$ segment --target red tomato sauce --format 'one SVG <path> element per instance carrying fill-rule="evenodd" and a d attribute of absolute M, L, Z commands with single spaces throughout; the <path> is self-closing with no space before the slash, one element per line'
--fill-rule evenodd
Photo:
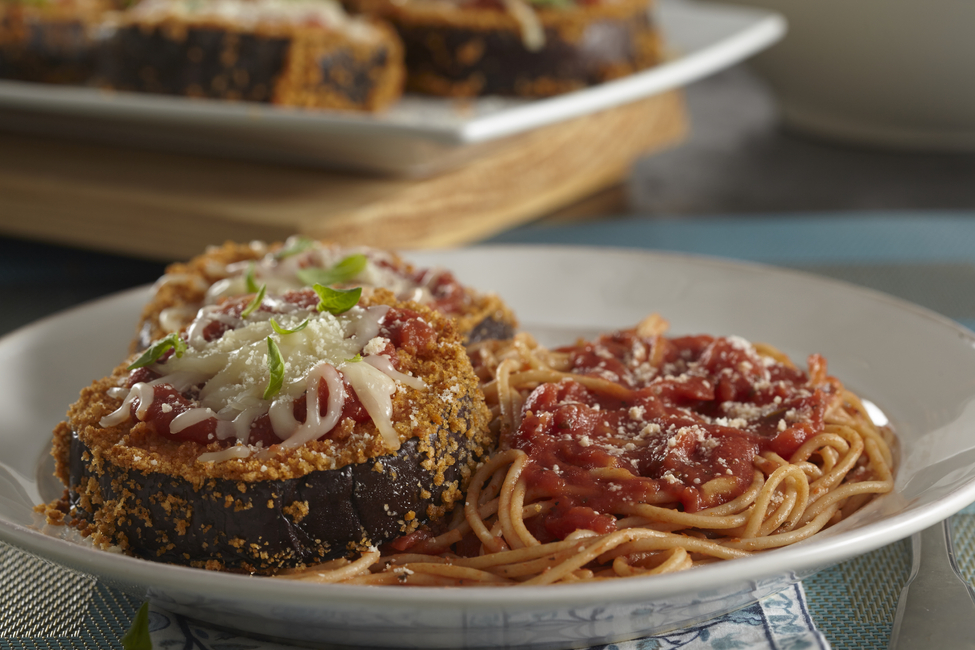
<path fill-rule="evenodd" d="M 811 386 L 806 373 L 760 356 L 742 339 L 705 336 L 644 339 L 631 332 L 621 332 L 563 350 L 569 352 L 573 373 L 610 380 L 623 388 L 609 392 L 587 388 L 573 379 L 537 387 L 525 402 L 522 423 L 512 445 L 527 452 L 530 459 L 523 472 L 531 498 L 555 498 L 552 510 L 529 521 L 530 530 L 543 542 L 562 538 L 577 528 L 608 532 L 615 529 L 614 506 L 621 503 L 650 503 L 695 512 L 727 502 L 742 494 L 753 481 L 753 458 L 763 451 L 773 451 L 786 459 L 808 439 L 823 430 L 825 412 L 832 399 L 833 385 Z M 815 354 L 809 362 L 825 363 Z M 652 357 L 661 360 L 658 367 L 650 364 Z M 720 478 L 708 489 L 706 483 Z"/>
<path fill-rule="evenodd" d="M 469 298 L 465 289 L 450 271 L 442 269 L 426 269 L 412 270 L 399 264 L 395 264 L 386 260 L 373 260 L 377 265 L 389 269 L 420 287 L 424 287 L 431 293 L 429 302 L 424 301 L 429 307 L 447 315 L 455 315 L 463 313 L 468 304 Z"/>
<path fill-rule="evenodd" d="M 419 284 L 427 287 L 431 295 L 430 307 L 442 313 L 449 315 L 454 315 L 463 313 L 467 306 L 469 298 L 465 289 L 456 279 L 451 272 L 444 270 L 432 270 L 428 269 L 419 272 L 414 279 Z"/>

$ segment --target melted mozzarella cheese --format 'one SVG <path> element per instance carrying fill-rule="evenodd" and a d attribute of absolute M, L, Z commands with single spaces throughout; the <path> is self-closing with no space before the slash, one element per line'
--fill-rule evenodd
<path fill-rule="evenodd" d="M 273 432 L 283 442 L 261 453 L 265 456 L 302 445 L 331 431 L 341 419 L 347 397 L 343 377 L 349 383 L 377 427 L 388 449 L 397 450 L 401 444 L 392 424 L 392 398 L 399 382 L 418 389 L 425 387 L 420 379 L 396 371 L 389 359 L 375 353 L 385 348 L 386 340 L 377 337 L 383 319 L 389 310 L 389 306 L 356 307 L 338 316 L 277 304 L 283 312 L 256 310 L 245 320 L 218 311 L 216 307 L 204 307 L 187 330 L 188 347 L 180 357 L 173 356 L 151 367 L 162 376 L 149 382 L 135 384 L 125 395 L 121 407 L 101 420 L 102 427 L 119 425 L 129 419 L 133 403 L 137 400 L 136 419 L 145 420 L 154 397 L 153 386 L 169 384 L 181 393 L 198 386 L 197 403 L 175 416 L 168 427 L 173 434 L 210 419 L 216 419 L 216 439 L 235 438 L 238 444 L 221 452 L 204 454 L 199 459 L 204 462 L 246 457 L 253 449 L 247 444 L 253 421 L 267 413 Z M 268 340 L 274 340 L 284 363 L 280 390 L 265 400 L 264 394 L 270 380 Z M 213 341 L 204 340 L 204 330 L 215 321 L 234 327 Z M 293 413 L 295 401 L 304 395 L 308 411 L 304 422 L 298 422 Z M 328 397 L 324 416 L 319 401 L 319 382 L 326 382 Z M 271 324 L 271 317 L 283 330 L 298 330 L 280 335 Z M 365 358 L 358 360 L 368 347 Z"/>
<path fill-rule="evenodd" d="M 124 398 L 121 406 L 115 411 L 100 419 L 100 426 L 105 427 L 115 426 L 129 420 L 132 403 L 136 400 L 140 400 L 136 413 L 137 418 L 144 419 L 153 401 L 153 387 L 150 383 L 138 382 L 132 386 Z"/>
<path fill-rule="evenodd" d="M 364 362 L 353 362 L 342 365 L 341 370 L 358 396 L 363 406 L 369 414 L 383 438 L 388 448 L 396 451 L 400 446 L 398 435 L 393 428 L 392 421 L 392 405 L 391 398 L 396 390 L 396 383 L 389 375 L 385 374 L 372 365 Z"/>
<path fill-rule="evenodd" d="M 545 45 L 546 39 L 544 29 L 538 16 L 529 3 L 524 0 L 503 0 L 506 11 L 518 22 L 524 47 L 528 50 L 534 52 L 541 50 Z"/>
<path fill-rule="evenodd" d="M 162 310 L 159 315 L 159 324 L 162 330 L 168 332 L 173 332 L 178 331 L 188 322 L 194 317 L 194 309 L 184 306 L 168 307 Z"/>
<path fill-rule="evenodd" d="M 384 373 L 393 379 L 413 388 L 422 389 L 426 387 L 424 382 L 420 379 L 400 372 L 395 369 L 389 359 L 383 356 L 377 355 L 364 357 L 364 362 L 368 363 Z"/>
<path fill-rule="evenodd" d="M 288 449 L 300 446 L 323 435 L 329 431 L 339 422 L 346 398 L 345 388 L 337 369 L 329 363 L 323 363 L 313 368 L 308 375 L 306 394 L 307 415 L 304 423 L 299 423 L 293 416 L 292 409 L 294 400 L 288 396 L 274 400 L 274 404 L 283 403 L 287 408 L 287 421 L 283 420 L 283 409 L 277 410 L 278 422 L 271 421 L 276 434 L 284 440 L 278 447 Z M 321 416 L 319 381 L 325 381 L 328 389 L 328 399 L 325 417 Z M 278 426 L 283 426 L 279 431 Z"/>
<path fill-rule="evenodd" d="M 203 462 L 220 462 L 228 460 L 245 458 L 250 457 L 251 451 L 248 447 L 241 445 L 237 445 L 215 452 L 207 452 L 202 454 L 198 457 L 198 461 Z"/>

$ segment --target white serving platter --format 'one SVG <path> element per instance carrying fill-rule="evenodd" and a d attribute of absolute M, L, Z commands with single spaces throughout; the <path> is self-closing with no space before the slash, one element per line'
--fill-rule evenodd
<path fill-rule="evenodd" d="M 458 166 L 504 138 L 617 106 L 689 84 L 741 61 L 779 40 L 785 32 L 785 22 L 777 13 L 693 0 L 660 0 L 655 12 L 672 57 L 663 64 L 622 79 L 549 99 L 519 100 L 494 97 L 457 101 L 409 94 L 384 114 L 370 115 L 287 108 L 260 104 L 104 91 L 92 88 L 47 85 L 0 80 L 0 125 L 1 129 L 199 154 L 215 155 L 399 175 L 422 176 Z"/>
<path fill-rule="evenodd" d="M 0 539 L 98 578 L 135 596 L 152 598 L 163 608 L 215 625 L 297 643 L 363 647 L 453 648 L 524 647 L 559 649 L 606 643 L 668 631 L 730 611 L 782 589 L 820 569 L 909 536 L 975 502 L 975 334 L 928 310 L 875 292 L 797 272 L 693 256 L 612 249 L 523 247 L 483 247 L 406 255 L 418 264 L 450 267 L 464 283 L 499 292 L 518 314 L 523 328 L 550 345 L 633 324 L 652 311 L 666 316 L 674 334 L 733 334 L 774 344 L 799 362 L 815 351 L 827 357 L 831 374 L 882 409 L 898 435 L 901 453 L 894 492 L 879 498 L 843 522 L 793 546 L 671 575 L 549 587 L 475 588 L 410 588 L 304 584 L 153 563 L 90 548 L 38 529 L 32 506 L 61 493 L 49 470 L 50 432 L 83 385 L 106 373 L 125 355 L 147 289 L 130 290 L 40 321 L 0 339 L 0 533 Z"/>

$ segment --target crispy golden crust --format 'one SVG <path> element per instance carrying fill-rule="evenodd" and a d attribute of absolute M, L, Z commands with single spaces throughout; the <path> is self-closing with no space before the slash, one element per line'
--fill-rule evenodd
<path fill-rule="evenodd" d="M 393 426 L 403 445 L 399 453 L 389 451 L 372 421 L 342 420 L 328 440 L 318 440 L 266 459 L 256 457 L 220 462 L 196 463 L 201 452 L 220 450 L 217 441 L 207 446 L 156 435 L 149 424 L 129 422 L 104 428 L 98 422 L 121 405 L 121 399 L 109 397 L 108 390 L 125 382 L 127 361 L 105 378 L 82 390 L 79 400 L 69 408 L 67 421 L 55 427 L 53 447 L 57 476 L 72 490 L 73 523 L 102 546 L 115 545 L 134 555 L 214 569 L 230 569 L 266 573 L 340 555 L 414 530 L 420 523 L 442 517 L 461 496 L 476 463 L 495 445 L 487 425 L 490 416 L 463 346 L 448 319 L 416 303 L 397 303 L 388 292 L 378 291 L 370 302 L 401 306 L 418 312 L 439 334 L 434 346 L 413 354 L 398 348 L 399 368 L 423 379 L 428 388 L 421 390 L 402 386 L 393 397 Z M 370 490 L 400 498 L 395 488 L 398 471 L 414 483 L 428 481 L 416 499 L 377 524 L 368 504 L 354 506 L 363 512 L 348 512 L 349 486 L 376 483 Z M 345 536 L 328 538 L 332 518 Z"/>

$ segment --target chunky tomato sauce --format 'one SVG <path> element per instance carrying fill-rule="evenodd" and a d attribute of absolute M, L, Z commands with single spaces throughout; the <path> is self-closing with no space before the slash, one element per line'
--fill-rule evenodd
<path fill-rule="evenodd" d="M 529 487 L 529 498 L 556 498 L 556 505 L 546 514 L 529 521 L 533 533 L 543 542 L 563 538 L 574 530 L 583 528 L 604 532 L 615 530 L 614 505 L 622 503 L 652 503 L 694 512 L 729 501 L 744 492 L 754 479 L 753 457 L 768 450 L 787 458 L 805 441 L 823 429 L 825 412 L 834 390 L 830 383 L 812 387 L 804 372 L 759 356 L 747 342 L 737 338 L 694 337 L 643 339 L 631 332 L 622 332 L 564 350 L 570 353 L 573 373 L 606 379 L 618 386 L 612 391 L 592 390 L 573 380 L 539 386 L 528 398 L 524 407 L 524 419 L 512 445 L 530 454 L 523 474 Z M 815 355 L 809 361 L 825 371 L 823 359 Z"/>
<path fill-rule="evenodd" d="M 431 308 L 448 315 L 462 314 L 468 305 L 469 297 L 464 287 L 450 271 L 442 269 L 421 269 L 411 272 L 399 264 L 395 264 L 387 260 L 373 260 L 377 265 L 389 269 L 418 286 L 426 288 L 430 295 L 429 301 L 423 301 Z"/>
<path fill-rule="evenodd" d="M 462 314 L 467 306 L 469 298 L 465 289 L 456 279 L 451 272 L 444 270 L 434 270 L 426 269 L 417 273 L 414 279 L 417 283 L 427 287 L 431 295 L 431 307 L 442 313 L 450 315 Z"/>
<path fill-rule="evenodd" d="M 174 432 L 170 430 L 170 424 L 176 416 L 198 406 L 198 396 L 202 385 L 179 392 L 169 383 L 153 386 L 153 400 L 144 419 L 156 433 L 177 440 L 187 440 L 206 445 L 216 441 L 217 420 L 211 417 Z M 436 332 L 417 312 L 402 308 L 390 308 L 380 325 L 378 336 L 388 340 L 384 348 L 375 352 L 388 358 L 395 369 L 399 370 L 397 350 L 402 349 L 414 355 L 429 351 L 436 346 Z M 268 414 L 264 412 L 251 423 L 248 444 L 267 447 L 282 442 L 273 430 Z M 340 422 L 348 418 L 358 423 L 371 419 L 353 388 L 347 381 L 343 381 L 346 394 Z M 283 294 L 282 301 L 303 309 L 314 310 L 320 300 L 312 289 L 304 289 Z M 208 341 L 216 340 L 235 327 L 232 319 L 211 321 L 203 331 L 203 338 Z M 219 311 L 223 314 L 238 319 L 253 296 L 248 295 L 228 299 Z M 163 376 L 146 366 L 130 372 L 127 383 L 128 389 L 140 382 L 146 383 Z M 294 400 L 293 415 L 298 422 L 305 422 L 307 417 L 307 397 L 303 394 Z M 324 418 L 327 410 L 329 391 L 326 381 L 320 381 L 318 386 L 320 413 Z M 140 400 L 134 399 L 130 409 L 134 417 L 140 405 Z M 225 448 L 236 442 L 234 437 L 223 441 Z M 340 427 L 336 427 L 320 438 L 329 438 Z M 274 308 L 263 305 L 258 310 L 269 311 Z M 172 355 L 170 350 L 161 361 Z M 245 323 L 239 320 L 235 326 L 241 326 Z"/>

